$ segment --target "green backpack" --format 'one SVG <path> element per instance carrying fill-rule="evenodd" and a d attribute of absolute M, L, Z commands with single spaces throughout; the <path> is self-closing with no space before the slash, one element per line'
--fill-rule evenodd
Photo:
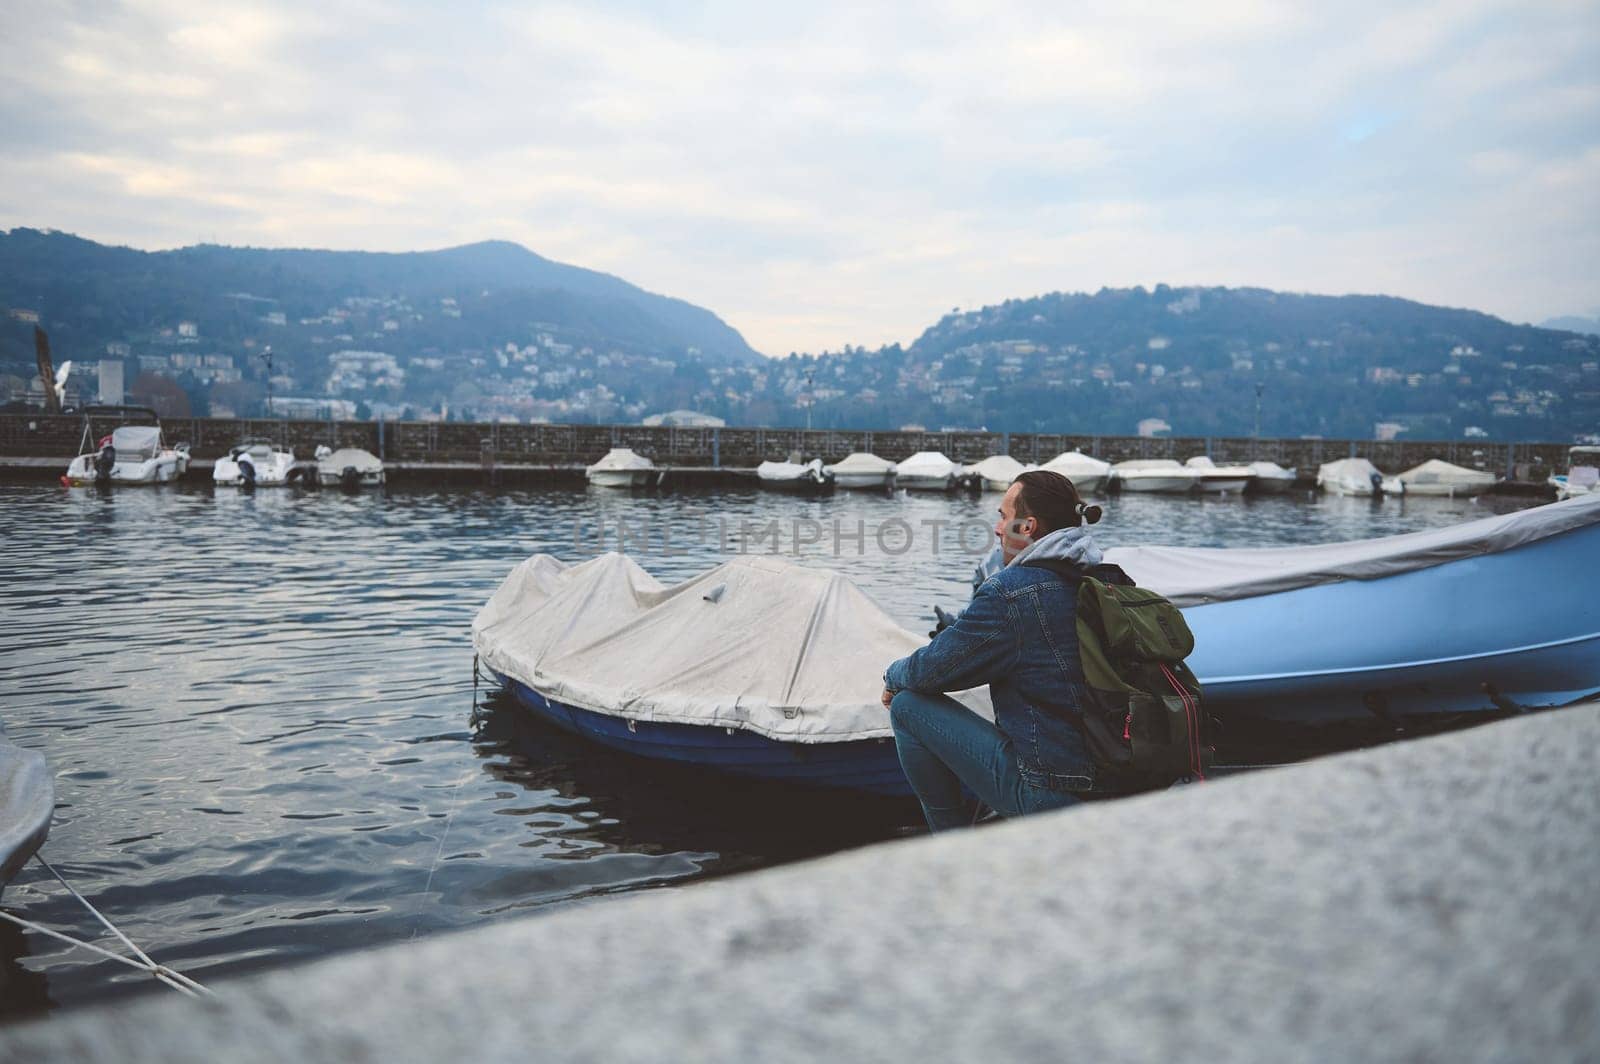
<path fill-rule="evenodd" d="M 1114 779 L 1136 788 L 1164 786 L 1186 777 L 1203 779 L 1213 753 L 1208 744 L 1199 683 L 1184 661 L 1194 648 L 1194 637 L 1177 607 L 1154 591 L 1082 577 L 1078 586 L 1076 616 L 1080 655 L 1090 697 L 1083 714 L 1085 739 L 1100 768 Z"/>

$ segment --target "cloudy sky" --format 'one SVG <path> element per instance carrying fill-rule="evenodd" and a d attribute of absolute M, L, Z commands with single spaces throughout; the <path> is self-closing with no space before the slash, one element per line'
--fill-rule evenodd
<path fill-rule="evenodd" d="M 1246 284 L 1324 293 L 1379 292 L 1485 310 L 1518 321 L 1600 309 L 1600 5 L 1591 0 L 1446 0 L 1440 3 L 1111 2 L 838 4 L 238 3 L 219 1 L 32 3 L 7 5 L 7 60 L 0 68 L 0 224 L 63 229 L 102 241 L 155 249 L 199 242 L 407 251 L 498 237 L 713 308 L 767 354 L 909 340 L 946 310 L 1041 292 L 1142 284 Z"/>

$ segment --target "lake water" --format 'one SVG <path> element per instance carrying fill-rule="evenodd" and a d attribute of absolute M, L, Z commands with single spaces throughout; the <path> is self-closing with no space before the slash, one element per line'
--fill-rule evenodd
<path fill-rule="evenodd" d="M 540 550 L 578 561 L 625 533 L 647 569 L 668 580 L 703 571 L 729 550 L 774 548 L 847 574 L 909 628 L 926 631 L 934 602 L 958 608 L 998 499 L 842 494 L 818 501 L 738 490 L 633 494 L 574 488 L 491 491 L 398 489 L 355 496 L 282 489 L 248 495 L 196 485 L 110 493 L 0 484 L 0 600 L 7 636 L 0 648 L 0 716 L 15 743 L 45 752 L 56 775 L 58 811 L 44 855 L 150 954 L 204 982 L 358 947 L 401 941 L 554 906 L 785 862 L 912 832 L 921 821 L 910 802 L 780 790 L 629 759 L 539 725 L 485 688 L 476 728 L 470 621 L 512 565 Z M 1435 527 L 1526 504 L 1520 500 L 1196 499 L 1125 495 L 1107 502 L 1101 542 L 1233 546 L 1328 542 Z M 0 1020 L 135 992 L 164 992 L 143 975 L 0 922 Z M 34 863 L 4 893 L 5 908 L 46 925 L 92 935 L 91 922 Z"/>

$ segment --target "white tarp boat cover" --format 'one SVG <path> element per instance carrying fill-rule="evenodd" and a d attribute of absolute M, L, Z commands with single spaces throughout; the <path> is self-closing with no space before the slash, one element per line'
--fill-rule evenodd
<path fill-rule="evenodd" d="M 664 586 L 629 558 L 612 552 L 571 567 L 547 555 L 535 555 L 514 568 L 473 621 L 473 643 L 484 665 L 564 704 L 629 719 L 737 728 L 787 742 L 816 743 L 890 737 L 889 717 L 880 700 L 884 667 L 927 642 L 898 625 L 846 577 L 768 557 L 740 556 L 675 586 Z M 962 695 L 963 701 L 989 716 L 987 689 Z"/>
<path fill-rule="evenodd" d="M 975 474 L 984 480 L 1008 484 L 1028 468 L 1009 455 L 996 455 L 984 459 L 968 468 L 967 472 Z"/>
<path fill-rule="evenodd" d="M 1500 552 L 1585 526 L 1600 524 L 1600 497 L 1582 497 L 1447 527 L 1377 539 L 1305 547 L 1240 549 L 1152 547 L 1116 548 L 1106 551 L 1106 561 L 1120 566 L 1141 586 L 1155 590 L 1182 607 L 1259 596 L 1341 581 L 1378 579 L 1463 558 Z"/>
<path fill-rule="evenodd" d="M 764 461 L 758 466 L 756 472 L 758 479 L 773 482 L 787 482 L 808 479 L 820 481 L 822 477 L 822 463 L 820 459 L 814 459 L 808 463 Z"/>
<path fill-rule="evenodd" d="M 904 477 L 944 477 L 953 475 L 960 469 L 959 465 L 940 452 L 918 452 L 897 464 L 897 475 Z"/>
<path fill-rule="evenodd" d="M 161 429 L 155 426 L 120 426 L 112 432 L 111 445 L 115 450 L 118 461 L 147 461 L 157 455 L 161 448 Z"/>
<path fill-rule="evenodd" d="M 54 805 L 53 780 L 43 755 L 15 746 L 0 732 L 0 887 L 6 883 L 44 841 L 48 833 Z"/>
<path fill-rule="evenodd" d="M 653 461 L 647 457 L 638 454 L 629 448 L 613 448 L 596 463 L 587 468 L 591 471 L 609 471 L 650 470 L 655 468 Z"/>
<path fill-rule="evenodd" d="M 873 454 L 864 452 L 854 452 L 839 462 L 826 467 L 829 471 L 839 474 L 860 474 L 887 473 L 895 468 L 894 463 Z"/>
<path fill-rule="evenodd" d="M 318 460 L 319 471 L 340 474 L 347 468 L 354 468 L 358 474 L 378 473 L 383 470 L 382 462 L 375 456 L 363 449 L 355 448 L 341 448 Z"/>
<path fill-rule="evenodd" d="M 1209 456 L 1197 455 L 1186 460 L 1185 467 L 1193 470 L 1203 475 L 1214 477 L 1248 477 L 1256 475 L 1254 471 L 1249 465 L 1238 465 L 1218 466 Z"/>
<path fill-rule="evenodd" d="M 1105 476 L 1111 470 L 1111 464 L 1094 458 L 1077 451 L 1071 451 L 1060 454 L 1041 467 L 1059 473 L 1071 479 L 1081 476 Z"/>
<path fill-rule="evenodd" d="M 1337 483 L 1353 486 L 1370 486 L 1374 477 L 1381 479 L 1382 475 L 1367 458 L 1346 458 L 1324 463 L 1318 467 L 1317 484 Z"/>
<path fill-rule="evenodd" d="M 1256 476 L 1268 479 L 1295 479 L 1295 469 L 1287 469 L 1271 461 L 1261 460 L 1250 463 L 1248 467 Z"/>
<path fill-rule="evenodd" d="M 1396 479 L 1408 485 L 1457 485 L 1461 486 L 1493 484 L 1497 478 L 1493 473 L 1463 467 L 1438 459 L 1430 459 L 1399 474 Z"/>

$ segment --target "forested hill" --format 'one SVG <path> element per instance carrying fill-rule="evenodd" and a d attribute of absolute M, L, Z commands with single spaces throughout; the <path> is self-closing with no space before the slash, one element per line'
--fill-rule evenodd
<path fill-rule="evenodd" d="M 611 275 L 551 261 L 511 242 L 493 241 L 435 251 L 397 253 L 239 248 L 203 245 L 156 253 L 106 246 L 68 234 L 19 228 L 0 235 L 0 305 L 39 312 L 64 349 L 97 350 L 105 343 L 155 336 L 178 320 L 195 322 L 201 335 L 224 345 L 261 333 L 265 343 L 273 338 L 262 326 L 265 313 L 280 314 L 289 334 L 278 337 L 293 349 L 298 322 L 322 318 L 353 300 L 387 304 L 399 325 L 389 343 L 402 356 L 413 345 L 448 352 L 479 347 L 498 338 L 521 339 L 532 327 L 556 334 L 567 343 L 670 356 L 696 351 L 711 363 L 748 361 L 758 357 L 739 333 L 709 311 L 679 299 L 653 294 Z"/>
<path fill-rule="evenodd" d="M 1177 434 L 1247 434 L 1254 428 L 1257 386 L 1261 389 L 1262 432 L 1277 435 L 1367 436 L 1381 423 L 1394 423 L 1412 437 L 1459 438 L 1470 426 L 1497 438 L 1559 439 L 1600 430 L 1600 337 L 1514 324 L 1476 311 L 1442 308 L 1390 297 L 1298 295 L 1265 290 L 1158 286 L 1074 294 L 1057 293 L 946 315 L 903 350 L 845 351 L 820 376 L 841 381 L 842 418 L 861 421 L 887 391 L 911 420 L 936 424 L 983 424 L 1026 429 L 1067 424 L 1082 432 L 1130 432 L 1146 418 L 1166 420 Z M 865 387 L 867 403 L 850 399 Z"/>

